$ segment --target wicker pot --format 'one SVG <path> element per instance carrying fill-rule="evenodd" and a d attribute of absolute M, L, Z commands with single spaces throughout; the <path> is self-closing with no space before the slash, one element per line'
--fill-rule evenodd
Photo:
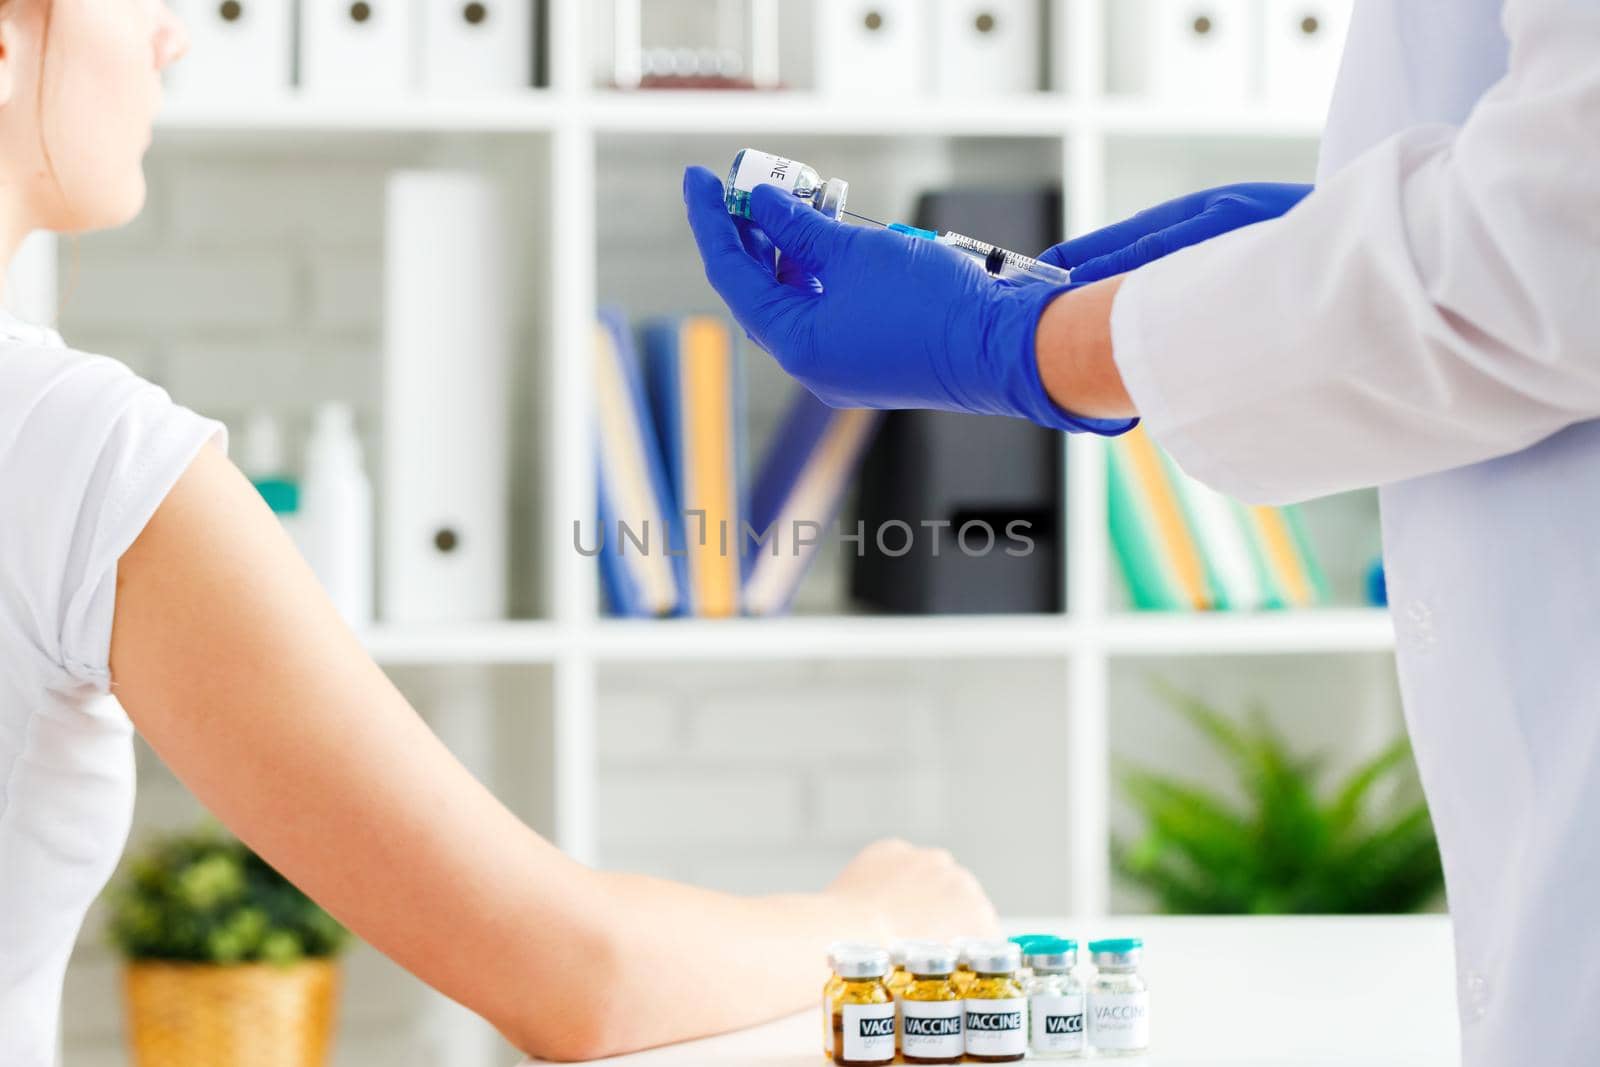
<path fill-rule="evenodd" d="M 130 964 L 125 973 L 130 1044 L 138 1067 L 324 1067 L 329 1057 L 338 986 L 338 969 L 330 960 L 315 960 L 284 967 L 260 964 L 235 966 L 146 962 Z"/>

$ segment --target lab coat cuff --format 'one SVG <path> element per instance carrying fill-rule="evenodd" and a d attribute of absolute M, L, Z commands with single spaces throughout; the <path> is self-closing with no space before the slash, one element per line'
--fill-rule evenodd
<path fill-rule="evenodd" d="M 1113 358 L 1126 389 L 1146 429 L 1183 471 L 1208 486 L 1245 500 L 1263 499 L 1268 495 L 1262 486 L 1240 474 L 1182 428 L 1183 419 L 1162 385 L 1167 377 L 1163 360 L 1195 358 L 1190 346 L 1156 341 L 1147 327 L 1146 309 L 1150 301 L 1164 298 L 1160 287 L 1151 283 L 1152 270 L 1146 269 L 1127 275 L 1114 301 L 1111 316 Z"/>

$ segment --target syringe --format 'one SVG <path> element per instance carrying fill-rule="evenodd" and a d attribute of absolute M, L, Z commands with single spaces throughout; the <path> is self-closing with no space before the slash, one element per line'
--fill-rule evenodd
<path fill-rule="evenodd" d="M 1070 285 L 1071 277 L 1070 271 L 959 233 L 928 230 L 899 223 L 885 223 L 848 211 L 841 213 L 861 223 L 918 238 L 931 240 L 964 253 L 979 262 L 990 275 L 996 278 L 1036 280 L 1055 285 Z"/>

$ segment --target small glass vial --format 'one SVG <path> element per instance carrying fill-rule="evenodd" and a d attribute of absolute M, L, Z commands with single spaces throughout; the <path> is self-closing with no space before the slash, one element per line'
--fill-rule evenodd
<path fill-rule="evenodd" d="M 972 969 L 968 951 L 971 946 L 980 943 L 980 939 L 968 938 L 960 938 L 955 943 L 958 959 L 956 971 L 952 975 L 952 981 L 958 993 L 964 996 L 975 977 Z"/>
<path fill-rule="evenodd" d="M 1023 1060 L 1027 1049 L 1026 1011 L 1027 1001 L 1015 974 L 1021 964 L 1021 948 L 1007 940 L 974 943 L 967 950 L 974 977 L 965 994 L 964 1030 L 966 1055 L 969 1060 L 982 1063 L 1003 1063 Z"/>
<path fill-rule="evenodd" d="M 848 183 L 838 178 L 823 179 L 815 169 L 804 163 L 746 147 L 735 156 L 726 183 L 726 203 L 731 215 L 750 218 L 750 193 L 759 185 L 773 185 L 808 203 L 829 219 L 837 219 L 844 209 L 848 195 Z"/>
<path fill-rule="evenodd" d="M 1085 1050 L 1085 997 L 1082 985 L 1073 974 L 1078 954 L 1077 941 L 1045 937 L 1036 937 L 1030 940 L 1023 962 L 1033 973 L 1023 984 L 1028 998 L 1031 1056 L 1041 1059 L 1061 1059 L 1081 1057 Z"/>
<path fill-rule="evenodd" d="M 1142 940 L 1137 938 L 1095 940 L 1088 945 L 1098 973 L 1090 986 L 1087 999 L 1089 1044 L 1102 1056 L 1135 1055 L 1149 1048 L 1149 999 L 1148 986 L 1139 971 L 1142 955 Z"/>
<path fill-rule="evenodd" d="M 914 943 L 907 941 L 897 941 L 890 946 L 889 953 L 892 968 L 884 983 L 896 1001 L 897 1011 L 896 1047 L 898 1052 L 903 1036 L 903 1028 L 900 1024 L 902 1018 L 899 1008 L 900 992 L 910 983 L 912 975 L 906 969 L 907 950 Z"/>
<path fill-rule="evenodd" d="M 899 941 L 891 945 L 889 951 L 891 970 L 884 982 L 893 994 L 897 994 L 913 979 L 907 968 L 908 953 L 915 943 L 907 941 Z"/>
<path fill-rule="evenodd" d="M 1053 935 L 1035 934 L 1012 935 L 1008 940 L 1018 945 L 1022 953 L 1022 963 L 1016 975 L 1019 982 L 1025 985 L 1032 972 L 1028 962 L 1031 943 L 1038 940 L 1054 940 Z"/>
<path fill-rule="evenodd" d="M 957 962 L 957 953 L 952 947 L 930 942 L 909 946 L 906 963 L 911 980 L 898 995 L 901 1020 L 901 1044 L 904 1063 L 924 1065 L 961 1063 L 965 1050 L 963 1024 L 963 1001 L 950 979 Z"/>
<path fill-rule="evenodd" d="M 853 952 L 871 952 L 878 946 L 864 942 L 835 942 L 828 947 L 827 962 L 831 974 L 823 988 L 821 1002 L 822 1008 L 821 1015 L 824 1057 L 831 1061 L 834 1056 L 834 1031 L 832 1019 L 833 999 L 843 984 L 843 980 L 837 972 L 838 957 Z"/>
<path fill-rule="evenodd" d="M 839 1067 L 885 1067 L 896 1058 L 896 1006 L 883 980 L 889 969 L 889 955 L 882 949 L 842 951 L 835 958 L 835 974 L 842 980 L 830 1003 L 830 1021 L 834 1063 Z"/>

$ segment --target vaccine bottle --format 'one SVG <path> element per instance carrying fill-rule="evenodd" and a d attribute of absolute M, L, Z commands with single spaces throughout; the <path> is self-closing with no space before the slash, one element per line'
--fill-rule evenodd
<path fill-rule="evenodd" d="M 1028 962 L 1031 942 L 1042 940 L 1054 940 L 1054 936 L 1034 933 L 1011 936 L 1008 940 L 1019 946 L 1022 954 L 1022 963 L 1017 973 L 1018 981 L 1025 985 L 1032 972 Z"/>
<path fill-rule="evenodd" d="M 1074 974 L 1078 953 L 1077 941 L 1036 936 L 1029 941 L 1024 958 L 1024 966 L 1031 969 L 1031 976 L 1025 980 L 1030 1031 L 1029 1044 L 1031 1055 L 1039 1059 L 1062 1059 L 1083 1056 L 1086 1046 L 1084 989 Z"/>
<path fill-rule="evenodd" d="M 838 178 L 823 179 L 818 172 L 807 164 L 747 147 L 735 155 L 726 184 L 726 203 L 731 215 L 750 218 L 750 193 L 759 185 L 772 185 L 809 204 L 829 219 L 837 219 L 844 209 L 848 195 L 848 183 Z"/>
<path fill-rule="evenodd" d="M 1087 1000 L 1089 1044 L 1102 1056 L 1134 1055 L 1145 1051 L 1150 1045 L 1148 987 L 1139 969 L 1142 957 L 1142 940 L 1137 938 L 1095 940 L 1088 945 L 1098 973 L 1090 985 Z"/>
<path fill-rule="evenodd" d="M 974 977 L 965 994 L 964 1022 L 966 1056 L 969 1060 L 982 1063 L 1003 1063 L 1019 1061 L 1025 1057 L 1027 1048 L 1026 1014 L 1028 1001 L 1015 975 L 1021 964 L 1021 952 L 1017 945 L 1008 941 L 987 941 L 969 945 L 967 952 Z"/>
<path fill-rule="evenodd" d="M 957 969 L 952 975 L 952 981 L 958 993 L 964 995 L 973 982 L 975 976 L 972 969 L 968 950 L 974 945 L 980 943 L 979 939 L 967 938 L 957 939 L 954 944 L 957 954 Z"/>
<path fill-rule="evenodd" d="M 907 968 L 907 953 L 914 943 L 907 941 L 899 941 L 891 945 L 889 950 L 891 969 L 885 981 L 892 994 L 896 994 L 911 982 L 911 975 Z"/>
<path fill-rule="evenodd" d="M 834 972 L 842 980 L 831 998 L 830 1019 L 834 1063 L 839 1067 L 886 1067 L 896 1059 L 896 1006 L 883 980 L 889 969 L 889 956 L 883 949 L 843 951 L 836 956 Z"/>
<path fill-rule="evenodd" d="M 903 1029 L 899 1024 L 901 1016 L 898 1006 L 901 992 L 911 982 L 911 975 L 906 968 L 907 952 L 912 943 L 908 941 L 897 941 L 890 946 L 889 951 L 891 966 L 891 971 L 885 979 L 885 984 L 896 1001 L 897 1007 L 897 1051 L 903 1036 Z"/>
<path fill-rule="evenodd" d="M 868 942 L 833 942 L 828 948 L 827 959 L 830 975 L 823 988 L 821 1000 L 821 1018 L 823 1034 L 823 1050 L 825 1058 L 832 1060 L 834 1055 L 833 1001 L 836 994 L 843 986 L 843 980 L 836 971 L 839 957 L 847 954 L 872 951 L 878 947 Z"/>
<path fill-rule="evenodd" d="M 950 979 L 958 960 L 954 948 L 939 943 L 927 942 L 911 945 L 907 951 L 906 964 L 910 980 L 897 996 L 900 1011 L 902 1059 L 908 1064 L 956 1064 L 961 1062 L 965 1051 L 963 1024 L 963 1001 Z"/>

